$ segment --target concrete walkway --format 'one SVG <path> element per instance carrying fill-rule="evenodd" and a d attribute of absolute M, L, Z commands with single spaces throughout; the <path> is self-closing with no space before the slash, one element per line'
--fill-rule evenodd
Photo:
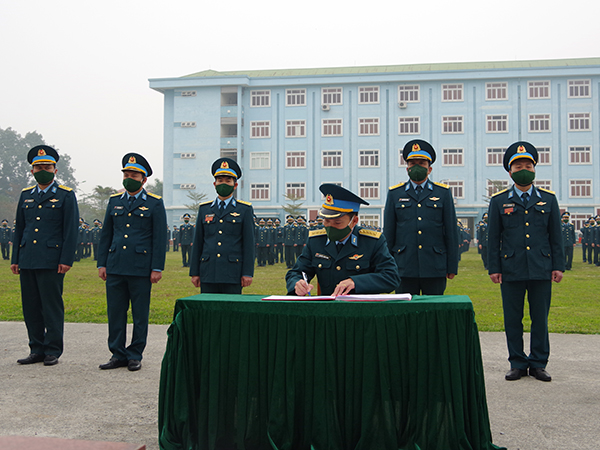
<path fill-rule="evenodd" d="M 160 366 L 166 343 L 167 326 L 151 325 L 142 371 L 130 372 L 125 368 L 108 371 L 100 371 L 97 366 L 110 358 L 106 344 L 107 324 L 65 324 L 65 351 L 57 366 L 46 367 L 41 364 L 21 366 L 15 362 L 28 354 L 26 330 L 22 322 L 0 322 L 0 435 L 40 436 L 90 440 L 113 441 L 145 444 L 148 450 L 158 450 L 157 436 L 158 392 Z M 600 335 L 551 335 L 552 354 L 548 370 L 553 377 L 553 382 L 544 383 L 528 377 L 519 381 L 507 382 L 503 377 L 508 368 L 504 333 L 480 333 L 481 337 L 490 421 L 495 444 L 513 450 L 533 450 L 596 449 L 600 447 L 600 427 L 597 420 L 600 407 Z"/>

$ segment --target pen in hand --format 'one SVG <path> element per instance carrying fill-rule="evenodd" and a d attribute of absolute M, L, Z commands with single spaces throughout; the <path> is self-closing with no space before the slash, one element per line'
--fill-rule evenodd
<path fill-rule="evenodd" d="M 306 283 L 308 287 L 309 284 L 307 276 L 305 272 L 302 272 L 303 279 Z M 311 296 L 311 294 L 310 290 L 309 290 L 307 295 Z"/>

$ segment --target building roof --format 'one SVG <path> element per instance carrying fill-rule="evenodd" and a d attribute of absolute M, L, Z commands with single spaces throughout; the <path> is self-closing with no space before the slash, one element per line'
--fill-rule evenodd
<path fill-rule="evenodd" d="M 421 64 L 370 66 L 337 67 L 325 68 L 281 69 L 246 70 L 234 71 L 217 71 L 211 69 L 183 76 L 183 78 L 243 76 L 252 78 L 273 77 L 313 76 L 367 74 L 378 73 L 427 72 L 471 71 L 501 69 L 552 68 L 592 66 L 600 66 L 600 58 L 575 58 L 571 59 L 536 60 L 524 61 L 473 62 Z"/>

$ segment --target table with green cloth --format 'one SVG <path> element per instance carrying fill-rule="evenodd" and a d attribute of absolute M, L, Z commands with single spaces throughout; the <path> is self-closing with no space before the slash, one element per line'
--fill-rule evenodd
<path fill-rule="evenodd" d="M 177 300 L 161 370 L 159 398 L 159 442 L 161 449 L 286 450 L 351 450 L 396 449 L 409 450 L 498 449 L 492 443 L 487 406 L 479 336 L 471 300 L 466 296 L 420 296 L 407 301 L 363 302 L 326 301 L 262 301 L 262 296 L 202 294 Z"/>

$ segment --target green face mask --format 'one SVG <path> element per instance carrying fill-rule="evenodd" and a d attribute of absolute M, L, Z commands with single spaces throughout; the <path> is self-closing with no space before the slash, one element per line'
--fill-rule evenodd
<path fill-rule="evenodd" d="M 428 169 L 419 165 L 415 165 L 408 169 L 408 173 L 409 177 L 412 181 L 419 182 L 425 180 L 428 174 Z"/>
<path fill-rule="evenodd" d="M 521 186 L 525 186 L 529 185 L 534 181 L 535 177 L 535 173 L 525 169 L 521 170 L 513 173 L 512 172 L 511 177 L 515 183 Z"/>
<path fill-rule="evenodd" d="M 568 223 L 569 221 L 569 219 L 563 219 L 564 224 L 565 223 Z"/>
<path fill-rule="evenodd" d="M 129 192 L 137 192 L 142 186 L 142 182 L 131 178 L 125 178 L 123 181 L 123 185 L 125 189 Z"/>
<path fill-rule="evenodd" d="M 233 190 L 234 191 L 235 187 L 228 184 L 220 184 L 215 186 L 216 191 L 220 197 L 227 197 L 232 194 Z"/>
<path fill-rule="evenodd" d="M 333 227 L 325 227 L 326 232 L 328 237 L 330 241 L 338 241 L 344 238 L 350 233 L 352 229 L 348 226 L 344 227 L 346 228 L 340 229 Z"/>
<path fill-rule="evenodd" d="M 54 172 L 50 172 L 43 170 L 37 172 L 35 172 L 34 175 L 35 180 L 41 185 L 45 185 L 48 184 L 53 181 L 55 175 Z"/>

